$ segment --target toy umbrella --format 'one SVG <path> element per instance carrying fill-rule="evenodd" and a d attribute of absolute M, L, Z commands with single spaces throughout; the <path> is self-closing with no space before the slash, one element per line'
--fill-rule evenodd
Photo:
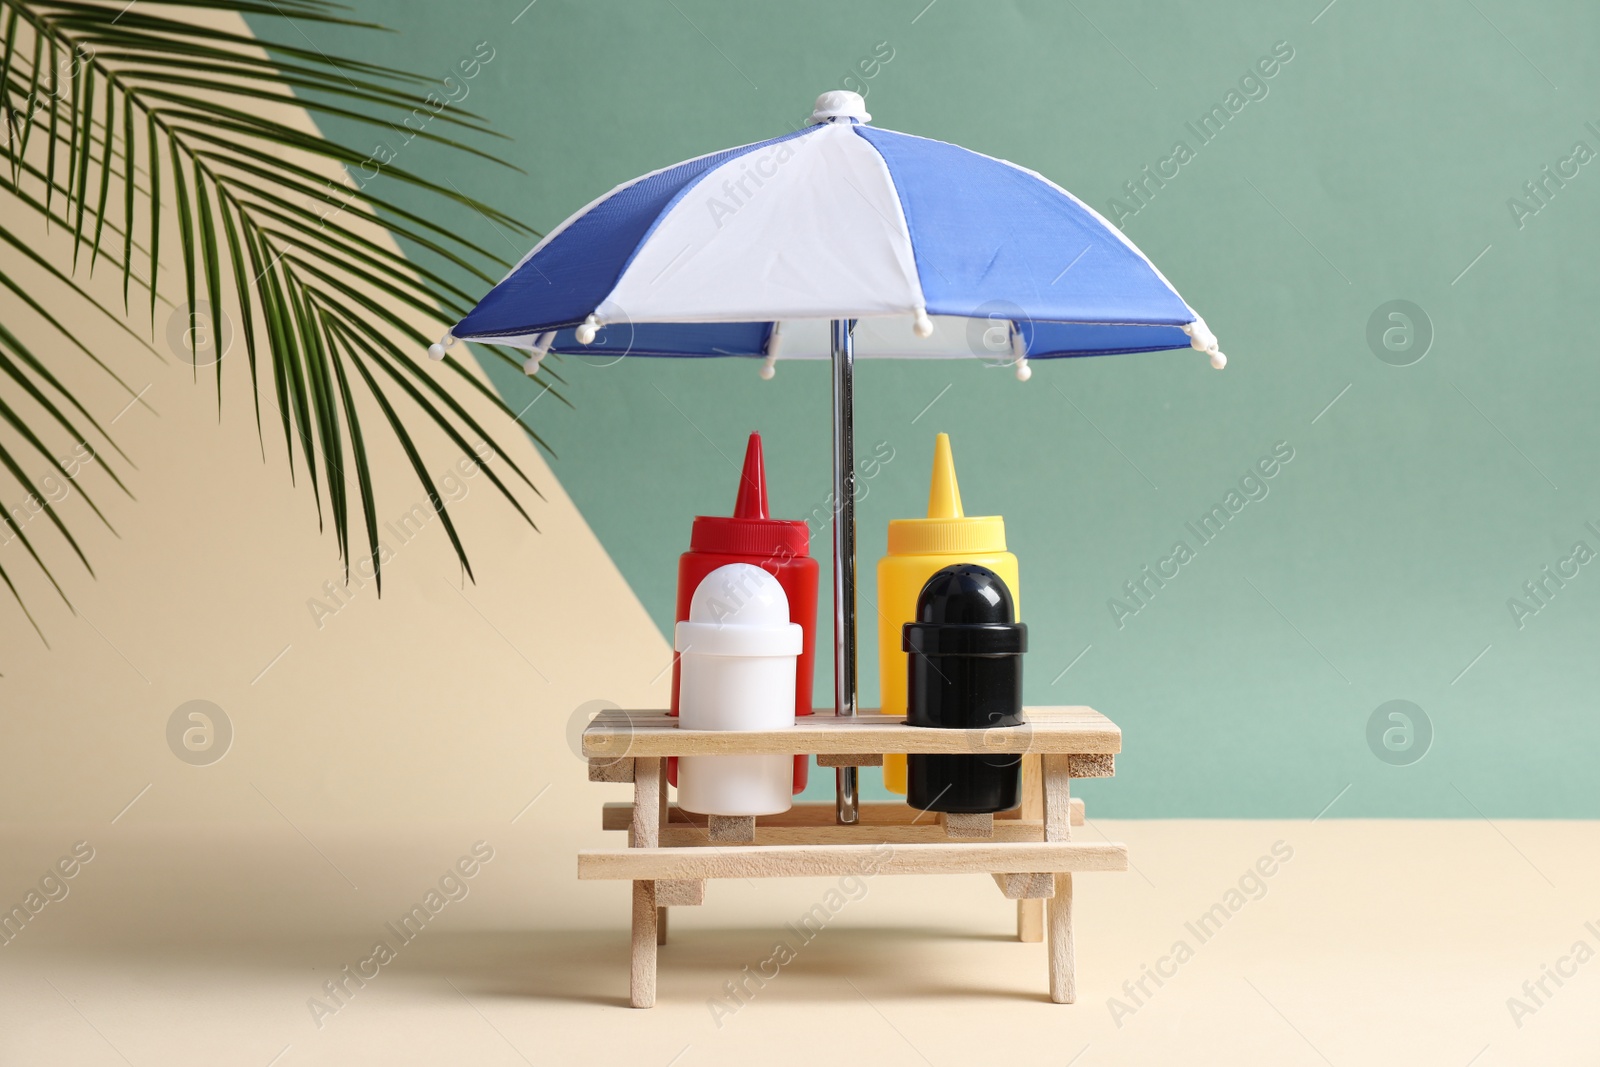
<path fill-rule="evenodd" d="M 775 138 L 691 159 L 622 184 L 554 228 L 429 354 L 437 360 L 457 338 L 526 348 L 530 375 L 547 352 L 666 357 L 736 356 L 763 360 L 762 377 L 771 378 L 778 358 L 830 358 L 833 363 L 835 713 L 856 712 L 853 366 L 856 357 L 988 357 L 1012 365 L 1026 381 L 1030 360 L 1194 348 L 1220 369 L 1226 362 L 1211 331 L 1142 253 L 1092 208 L 1037 173 L 951 144 L 873 127 L 859 94 L 835 90 L 819 97 L 807 126 Z M 856 768 L 838 768 L 839 821 L 856 822 Z"/>

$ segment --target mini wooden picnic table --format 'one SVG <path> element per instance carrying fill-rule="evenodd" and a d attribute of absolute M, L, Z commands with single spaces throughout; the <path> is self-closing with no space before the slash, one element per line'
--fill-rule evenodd
<path fill-rule="evenodd" d="M 581 743 L 592 781 L 633 783 L 634 802 L 604 805 L 603 827 L 629 831 L 629 848 L 579 851 L 578 878 L 633 881 L 631 999 L 634 1007 L 654 1006 L 657 945 L 665 942 L 669 906 L 702 905 L 707 879 L 844 875 L 870 870 L 875 874 L 991 873 L 1007 899 L 1017 900 L 1018 939 L 1037 943 L 1049 929 L 1049 992 L 1054 1003 L 1072 1003 L 1076 997 L 1072 915 L 1073 873 L 1128 870 L 1126 845 L 1073 841 L 1071 827 L 1083 821 L 1082 801 L 1070 796 L 1070 779 L 1112 776 L 1122 731 L 1106 717 L 1089 707 L 1025 707 L 1022 727 L 963 730 L 919 728 L 870 710 L 845 718 L 824 709 L 786 729 L 718 732 L 682 729 L 665 711 L 605 711 L 588 724 Z M 780 815 L 741 818 L 697 815 L 668 804 L 664 760 L 667 756 L 785 754 L 816 754 L 820 766 L 880 766 L 884 753 L 1023 754 L 1023 802 L 1020 809 L 998 815 L 942 815 L 935 819 L 902 803 L 862 803 L 858 824 L 836 825 L 833 803 L 798 803 Z"/>

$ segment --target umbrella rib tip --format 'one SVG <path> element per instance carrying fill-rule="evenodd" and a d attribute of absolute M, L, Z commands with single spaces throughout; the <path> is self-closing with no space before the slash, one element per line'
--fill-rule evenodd
<path fill-rule="evenodd" d="M 1219 371 L 1226 366 L 1227 358 L 1220 350 L 1218 340 L 1209 329 L 1202 318 L 1197 317 L 1193 322 L 1183 326 L 1183 330 L 1191 339 L 1191 348 L 1209 355 L 1211 366 Z"/>

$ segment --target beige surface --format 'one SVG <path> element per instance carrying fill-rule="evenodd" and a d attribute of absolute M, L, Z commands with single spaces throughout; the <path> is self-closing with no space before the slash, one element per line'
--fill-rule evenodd
<path fill-rule="evenodd" d="M 9 900 L 81 837 L 93 840 L 97 855 L 0 956 L 0 1063 L 112 1065 L 145 1064 L 308 1064 L 577 1064 L 632 1053 L 634 1064 L 814 1064 L 829 1051 L 879 1065 L 997 1063 L 1027 1053 L 1048 1064 L 1475 1064 L 1593 1064 L 1600 1054 L 1600 961 L 1587 961 L 1518 1029 L 1505 1002 L 1582 940 L 1599 945 L 1600 824 L 1519 822 L 1104 822 L 1093 819 L 1080 835 L 1127 840 L 1136 870 L 1075 877 L 1079 1004 L 1048 1003 L 1044 946 L 1013 940 L 1014 910 L 986 875 L 873 879 L 749 1003 L 717 1024 L 707 1006 L 747 964 L 754 968 L 838 879 L 712 883 L 704 906 L 674 911 L 671 942 L 661 949 L 657 1008 L 628 1009 L 628 884 L 577 885 L 572 851 L 604 843 L 595 804 L 625 787 L 588 785 L 575 758 L 568 773 L 522 819 L 411 826 L 282 826 L 180 828 L 142 820 L 138 806 L 120 821 L 39 827 L 4 841 L 0 886 Z M 332 971 L 370 955 L 372 942 L 480 838 L 496 852 L 452 903 L 319 1030 L 306 1005 Z M 1205 944 L 1187 930 L 1281 841 L 1294 852 Z M 1195 953 L 1118 1027 L 1107 1004 L 1182 938 Z"/>

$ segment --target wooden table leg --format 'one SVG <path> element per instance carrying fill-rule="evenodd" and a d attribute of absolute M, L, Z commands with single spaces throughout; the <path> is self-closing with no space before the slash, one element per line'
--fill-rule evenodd
<path fill-rule="evenodd" d="M 647 880 L 633 881 L 631 973 L 630 978 L 630 994 L 632 1007 L 651 1008 L 655 1003 L 657 952 L 657 928 L 658 916 L 655 901 L 655 882 Z"/>
<path fill-rule="evenodd" d="M 1029 820 L 1044 819 L 1044 803 L 1040 756 L 1036 754 L 1025 754 L 1022 759 L 1022 803 L 1021 818 Z M 1044 940 L 1044 901 L 1037 899 L 1023 899 L 1017 901 L 1017 934 L 1019 941 L 1036 943 Z"/>
<path fill-rule="evenodd" d="M 635 1007 L 652 1007 L 655 1003 L 658 924 L 655 881 L 639 880 L 633 883 L 632 910 L 632 940 L 630 982 L 631 1003 Z M 663 773 L 661 758 L 636 758 L 634 771 L 635 793 L 629 836 L 630 847 L 650 848 L 659 846 L 663 806 L 661 802 Z"/>
<path fill-rule="evenodd" d="M 665 774 L 660 774 L 659 779 L 659 814 L 658 827 L 664 830 L 669 820 L 668 782 Z M 668 908 L 664 906 L 658 906 L 657 915 L 657 932 L 656 939 L 658 945 L 666 945 L 668 938 Z M 657 841 L 661 839 L 658 831 Z"/>
<path fill-rule="evenodd" d="M 1073 877 L 1072 873 L 1056 873 L 1055 878 L 1055 895 L 1048 901 L 1050 986 L 1052 1002 L 1072 1004 L 1076 998 L 1075 954 L 1072 919 Z"/>
<path fill-rule="evenodd" d="M 1055 895 L 1048 901 L 1049 965 L 1050 996 L 1055 1003 L 1073 1003 L 1076 998 L 1075 965 L 1072 919 L 1072 873 L 1056 873 L 1055 878 Z M 1044 805 L 1044 836 L 1046 841 L 1062 841 L 1071 839 L 1069 757 L 1065 755 L 1045 755 L 1042 760 Z"/>

